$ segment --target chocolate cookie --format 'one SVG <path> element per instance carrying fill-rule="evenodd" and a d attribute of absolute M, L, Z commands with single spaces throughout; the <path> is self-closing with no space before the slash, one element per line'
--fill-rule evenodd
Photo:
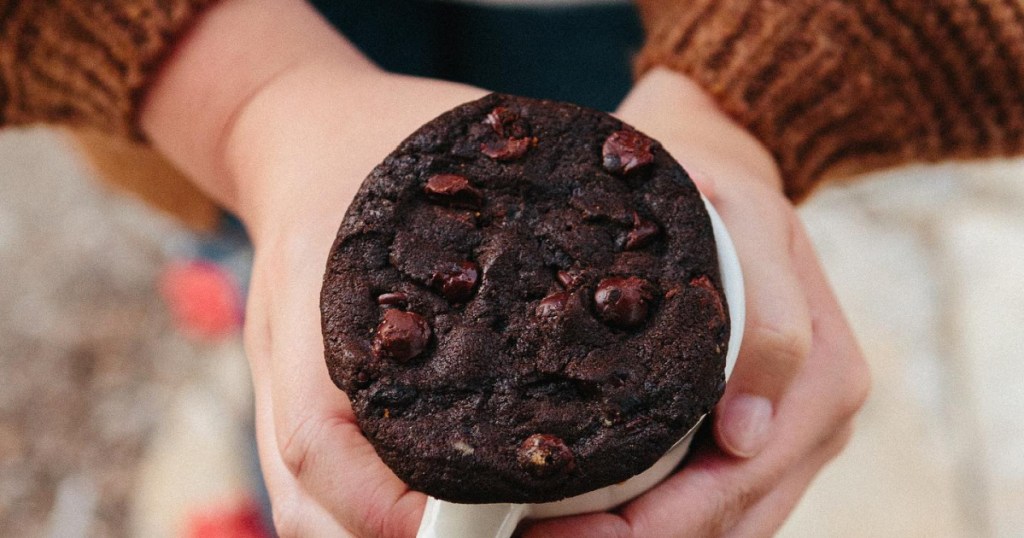
<path fill-rule="evenodd" d="M 345 216 L 329 258 L 321 299 L 326 356 L 332 380 L 349 395 L 361 428 L 388 466 L 412 488 L 445 500 L 468 503 L 553 501 L 619 482 L 648 468 L 710 409 L 721 395 L 729 324 L 710 221 L 692 180 L 658 143 L 607 114 L 567 104 L 494 94 L 443 114 L 411 135 L 369 175 Z"/>

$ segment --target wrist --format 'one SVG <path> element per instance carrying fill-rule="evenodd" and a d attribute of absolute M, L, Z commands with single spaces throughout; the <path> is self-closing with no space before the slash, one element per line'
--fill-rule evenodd
<path fill-rule="evenodd" d="M 777 163 L 767 148 L 756 138 L 722 111 L 706 91 L 685 75 L 663 68 L 653 68 L 639 79 L 617 112 L 620 117 L 656 139 L 660 140 L 673 155 L 697 180 L 703 189 L 716 184 L 736 184 L 761 187 L 782 193 L 782 180 Z"/>
<path fill-rule="evenodd" d="M 482 97 L 486 91 L 461 84 L 372 71 L 355 74 L 336 62 L 327 61 L 299 66 L 265 87 L 249 101 L 234 123 L 225 143 L 225 163 L 231 175 L 247 178 L 238 196 L 240 212 L 257 246 L 265 240 L 276 240 L 283 236 L 307 235 L 314 229 L 332 238 L 344 213 L 366 176 L 407 137 L 429 120 L 463 103 Z"/>
<path fill-rule="evenodd" d="M 271 3 L 258 0 L 221 0 L 201 15 L 191 30 L 177 45 L 144 96 L 140 116 L 141 127 L 153 144 L 200 187 L 228 210 L 239 212 L 239 195 L 246 189 L 245 178 L 233 174 L 225 161 L 225 148 L 234 124 L 249 102 L 265 88 L 301 65 L 329 60 L 345 66 L 353 74 L 379 71 L 345 41 L 302 0 L 279 0 Z"/>

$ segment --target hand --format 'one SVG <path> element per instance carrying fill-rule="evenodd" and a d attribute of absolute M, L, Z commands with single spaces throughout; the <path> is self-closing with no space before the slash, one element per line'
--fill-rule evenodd
<path fill-rule="evenodd" d="M 342 217 L 365 176 L 412 131 L 444 111 L 484 95 L 482 90 L 455 84 L 389 75 L 369 64 L 299 0 L 222 0 L 202 18 L 148 96 L 141 121 L 154 142 L 199 184 L 242 218 L 254 244 L 255 256 L 246 316 L 245 345 L 253 377 L 260 459 L 273 506 L 275 525 L 282 536 L 414 537 L 427 497 L 411 491 L 382 462 L 357 426 L 348 398 L 331 383 L 325 365 L 319 314 L 319 295 L 326 260 Z"/>
<path fill-rule="evenodd" d="M 526 537 L 586 536 L 617 537 L 769 536 L 780 527 L 818 471 L 842 449 L 850 436 L 853 417 L 866 398 L 870 379 L 865 363 L 824 276 L 807 237 L 790 203 L 781 194 L 781 183 L 771 157 L 757 141 L 723 115 L 704 93 L 685 77 L 665 70 L 654 70 L 639 82 L 617 112 L 620 118 L 657 139 L 683 164 L 722 216 L 738 250 L 746 284 L 747 326 L 737 365 L 713 416 L 716 445 L 696 446 L 691 460 L 680 472 L 617 511 L 541 522 L 529 528 Z"/>
<path fill-rule="evenodd" d="M 222 0 L 200 20 L 149 93 L 140 119 L 156 145 L 208 192 L 242 217 L 254 241 L 256 255 L 246 326 L 246 345 L 253 372 L 261 459 L 274 506 L 275 521 L 281 535 L 413 536 L 426 498 L 410 491 L 384 466 L 355 425 L 348 399 L 329 382 L 324 363 L 318 316 L 318 293 L 325 261 L 341 215 L 367 172 L 411 131 L 446 109 L 481 96 L 482 90 L 451 84 L 386 75 L 371 65 L 299 0 Z M 842 444 L 842 429 L 863 397 L 867 379 L 855 347 L 786 204 L 774 186 L 753 186 L 772 165 L 752 166 L 748 159 L 763 149 L 738 135 L 702 139 L 675 123 L 667 105 L 645 116 L 643 104 L 661 100 L 692 113 L 695 102 L 676 103 L 667 95 L 643 97 L 660 86 L 646 82 L 622 108 L 623 117 L 660 138 L 684 161 L 706 166 L 702 182 L 730 225 L 747 268 L 752 335 L 729 388 L 718 424 L 719 440 L 730 452 L 705 452 L 686 470 L 625 508 L 621 516 L 608 514 L 555 521 L 533 527 L 533 533 L 670 535 L 754 525 L 758 532 L 776 527 L 813 474 Z M 767 396 L 774 405 L 769 432 L 747 445 L 734 431 L 745 422 L 729 404 L 740 392 Z M 722 147 L 703 147 L 705 139 L 748 143 Z M 681 513 L 702 526 L 681 528 L 675 523 Z M 740 460 L 727 454 L 753 454 L 761 443 L 767 444 L 756 456 Z M 718 114 L 710 125 L 726 125 Z M 813 318 L 815 340 L 809 342 Z"/>
<path fill-rule="evenodd" d="M 251 363 L 256 398 L 258 438 L 262 465 L 273 503 L 276 527 L 282 536 L 335 536 L 347 531 L 359 536 L 414 536 L 427 497 L 411 491 L 383 463 L 358 428 L 348 398 L 331 383 L 325 366 L 319 312 L 319 294 L 326 260 L 342 216 L 364 177 L 408 134 L 443 111 L 483 95 L 480 90 L 445 83 L 376 74 L 362 90 L 327 66 L 318 65 L 294 71 L 264 90 L 245 110 L 229 143 L 229 169 L 254 189 L 241 205 L 255 244 L 255 259 L 246 320 L 246 351 Z M 338 114 L 338 101 L 360 103 L 347 114 Z"/>

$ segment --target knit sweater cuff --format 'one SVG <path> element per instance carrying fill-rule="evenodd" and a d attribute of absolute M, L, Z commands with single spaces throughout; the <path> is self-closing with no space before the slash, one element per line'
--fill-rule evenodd
<path fill-rule="evenodd" d="M 783 173 L 787 196 L 802 199 L 820 179 L 853 174 L 909 162 L 1024 154 L 1024 9 L 1020 0 L 864 0 L 853 2 L 842 0 L 637 0 L 648 29 L 648 41 L 637 60 L 638 74 L 660 64 L 685 73 L 705 88 L 727 112 L 759 138 L 774 155 Z"/>
<path fill-rule="evenodd" d="M 188 29 L 197 12 L 214 0 L 110 0 L 102 2 L 75 0 L 0 1 L 0 125 L 45 122 L 92 128 L 110 134 L 143 140 L 136 116 L 144 90 L 177 38 Z"/>

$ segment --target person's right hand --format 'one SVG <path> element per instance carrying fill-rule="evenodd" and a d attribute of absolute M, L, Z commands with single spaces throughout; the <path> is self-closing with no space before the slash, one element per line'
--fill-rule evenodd
<path fill-rule="evenodd" d="M 722 216 L 736 246 L 744 274 L 747 307 L 746 328 L 737 364 L 713 416 L 716 445 L 695 446 L 691 459 L 677 474 L 616 511 L 536 523 L 526 534 L 527 538 L 592 536 L 623 537 L 769 536 L 780 527 L 819 470 L 839 452 L 850 437 L 854 415 L 866 399 L 869 383 L 867 367 L 791 203 L 782 195 L 780 178 L 771 156 L 755 139 L 724 115 L 700 88 L 680 74 L 656 69 L 640 80 L 616 113 L 619 117 L 660 141 L 686 168 Z"/>
<path fill-rule="evenodd" d="M 328 65 L 315 65 L 292 71 L 261 91 L 244 110 L 228 143 L 229 169 L 245 182 L 239 206 L 253 240 L 255 253 L 245 327 L 245 341 L 255 389 L 257 433 L 262 466 L 272 501 L 275 525 L 282 536 L 315 536 L 410 537 L 415 534 L 427 497 L 411 490 L 383 463 L 358 426 L 348 397 L 331 382 L 325 363 L 319 300 L 326 261 L 341 220 L 358 187 L 373 167 L 417 127 L 454 106 L 483 96 L 485 92 L 468 86 L 371 72 L 365 84 L 360 84 Z M 340 103 L 358 103 L 357 107 L 341 107 Z"/>

